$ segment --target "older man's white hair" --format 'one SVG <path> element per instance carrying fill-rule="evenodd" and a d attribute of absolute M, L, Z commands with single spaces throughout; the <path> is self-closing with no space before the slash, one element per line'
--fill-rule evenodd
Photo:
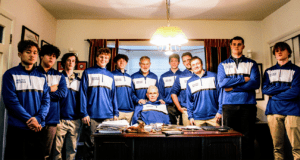
<path fill-rule="evenodd" d="M 154 88 L 154 90 L 155 88 L 158 93 L 158 88 L 155 86 L 152 85 L 148 87 L 147 92 L 147 93 L 151 92 L 149 91 Z"/>

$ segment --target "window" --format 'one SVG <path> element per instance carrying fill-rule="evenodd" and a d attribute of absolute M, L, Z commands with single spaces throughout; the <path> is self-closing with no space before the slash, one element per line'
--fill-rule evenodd
<path fill-rule="evenodd" d="M 158 51 L 158 50 L 157 46 L 153 46 L 149 41 L 120 41 L 119 49 L 118 53 L 127 55 L 129 57 L 129 61 L 126 68 L 128 74 L 132 75 L 132 74 L 140 70 L 139 63 L 139 61 L 140 57 L 144 56 L 148 56 L 151 60 L 151 64 L 150 71 L 156 74 L 159 78 L 163 73 L 168 72 L 170 68 L 168 55 L 167 55 L 163 52 Z M 197 56 L 201 58 L 203 62 L 203 68 L 205 69 L 206 65 L 205 52 L 204 45 L 203 41 L 189 41 L 187 44 L 181 47 L 181 51 L 177 53 L 180 57 L 180 61 L 179 68 L 182 72 L 185 68 L 183 64 L 181 59 L 181 55 L 186 52 L 191 52 L 193 56 Z M 108 47 L 114 47 L 114 45 L 112 45 L 108 44 Z"/>

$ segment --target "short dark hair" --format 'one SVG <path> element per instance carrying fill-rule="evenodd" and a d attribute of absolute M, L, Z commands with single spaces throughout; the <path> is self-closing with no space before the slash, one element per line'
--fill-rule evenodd
<path fill-rule="evenodd" d="M 51 56 L 53 53 L 56 57 L 57 60 L 58 58 L 59 57 L 61 52 L 60 51 L 56 46 L 49 44 L 42 46 L 40 52 L 39 56 L 40 58 L 45 55 L 47 55 Z"/>
<path fill-rule="evenodd" d="M 150 62 L 150 58 L 147 56 L 143 56 L 140 58 L 140 62 L 145 59 L 148 59 Z"/>
<path fill-rule="evenodd" d="M 109 58 L 111 58 L 111 50 L 108 48 L 101 48 L 97 51 L 96 56 L 95 58 L 104 53 L 105 55 L 109 55 Z"/>
<path fill-rule="evenodd" d="M 124 59 L 127 63 L 129 59 L 127 55 L 123 54 L 117 54 L 115 58 L 113 60 L 115 64 L 119 59 Z"/>
<path fill-rule="evenodd" d="M 192 58 L 193 57 L 191 53 L 190 52 L 186 52 L 182 54 L 181 58 L 183 58 L 183 57 L 188 55 L 189 56 Z"/>
<path fill-rule="evenodd" d="M 38 44 L 37 44 L 34 42 L 30 40 L 23 40 L 19 42 L 18 45 L 18 52 L 22 53 L 26 50 L 27 50 L 33 46 L 34 46 L 38 49 L 36 50 L 39 50 Z"/>
<path fill-rule="evenodd" d="M 235 40 L 241 40 L 244 45 L 244 39 L 243 38 L 239 36 L 236 36 L 230 40 L 230 44 L 232 44 L 232 41 Z"/>
<path fill-rule="evenodd" d="M 288 53 L 290 53 L 288 57 L 290 58 L 292 53 L 292 51 L 289 45 L 285 42 L 278 42 L 274 45 L 273 50 L 273 55 L 275 55 L 275 50 L 279 49 L 283 50 L 287 49 Z"/>
<path fill-rule="evenodd" d="M 202 59 L 197 56 L 195 56 L 191 58 L 190 63 L 195 60 L 198 59 L 200 59 L 198 60 L 202 63 L 200 64 L 203 65 Z"/>
<path fill-rule="evenodd" d="M 78 61 L 78 56 L 74 53 L 67 53 L 63 55 L 61 63 L 62 67 L 65 68 L 65 66 L 66 62 L 69 57 L 75 56 L 75 62 L 76 66 L 77 64 L 79 60 Z"/>
<path fill-rule="evenodd" d="M 180 62 L 180 59 L 178 54 L 175 53 L 169 56 L 169 63 L 171 60 L 171 58 L 175 58 L 179 61 L 177 62 Z"/>

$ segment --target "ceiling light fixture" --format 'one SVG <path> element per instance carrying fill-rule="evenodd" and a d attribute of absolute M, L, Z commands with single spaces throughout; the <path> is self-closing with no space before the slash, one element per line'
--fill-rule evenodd
<path fill-rule="evenodd" d="M 179 52 L 181 48 L 181 45 L 187 43 L 188 41 L 187 37 L 185 35 L 182 30 L 178 27 L 174 26 L 170 26 L 170 0 L 166 0 L 167 16 L 168 25 L 163 27 L 158 28 L 151 38 L 150 43 L 158 46 L 158 50 L 164 52 L 165 52 L 166 55 L 170 55 L 174 52 Z"/>

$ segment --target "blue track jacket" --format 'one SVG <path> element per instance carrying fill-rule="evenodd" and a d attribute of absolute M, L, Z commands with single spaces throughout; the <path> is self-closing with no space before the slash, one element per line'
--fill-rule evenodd
<path fill-rule="evenodd" d="M 2 91 L 3 101 L 8 112 L 8 125 L 16 127 L 22 129 L 26 130 L 30 130 L 26 123 L 31 117 L 35 117 L 40 124 L 44 127 L 45 123 L 45 118 L 48 113 L 50 105 L 49 87 L 48 87 L 45 76 L 39 72 L 38 72 L 36 67 L 33 68 L 32 71 L 26 71 L 24 67 L 20 63 L 19 65 L 10 69 L 5 72 L 3 76 L 3 80 Z"/>
<path fill-rule="evenodd" d="M 187 107 L 186 96 L 186 88 L 188 79 L 192 77 L 193 75 L 194 74 L 190 71 L 186 69 L 182 72 L 182 73 L 177 76 L 173 86 L 170 94 L 176 94 L 178 96 L 178 100 L 179 100 L 181 106 L 185 108 Z"/>
<path fill-rule="evenodd" d="M 300 68 L 289 61 L 289 62 L 282 66 L 281 67 L 277 64 L 266 70 L 264 74 L 263 87 L 263 94 L 273 96 L 269 98 L 269 99 L 265 113 L 266 115 L 271 114 L 289 115 L 300 116 Z"/>
<path fill-rule="evenodd" d="M 255 96 L 256 96 L 255 90 L 259 88 L 260 84 L 260 75 L 257 63 L 253 60 L 247 58 L 243 55 L 241 58 L 241 62 L 237 66 L 235 62 L 231 56 L 226 60 L 220 63 L 218 67 L 218 75 L 217 73 L 218 83 L 219 87 L 223 89 L 222 90 L 220 96 L 219 105 L 234 104 L 256 104 L 256 100 Z M 233 86 L 233 90 L 228 92 L 225 91 L 225 88 L 229 88 Z M 250 80 L 247 82 L 245 82 L 244 77 L 250 77 Z"/>
<path fill-rule="evenodd" d="M 69 120 L 75 120 L 79 118 L 84 118 L 79 116 L 80 112 L 79 101 L 79 94 L 80 78 L 79 78 L 77 73 L 73 73 L 75 74 L 75 78 L 70 84 L 69 79 L 67 73 L 64 71 L 62 72 L 65 77 L 67 89 L 67 94 L 66 98 L 61 99 L 60 104 L 60 119 Z"/>
<path fill-rule="evenodd" d="M 172 87 L 174 84 L 176 77 L 182 73 L 180 70 L 178 70 L 174 73 L 170 70 L 169 71 L 161 75 L 159 82 L 159 93 L 167 105 L 173 104 L 173 101 L 171 97 L 171 91 Z"/>
<path fill-rule="evenodd" d="M 134 110 L 134 106 L 132 98 L 132 82 L 131 77 L 130 75 L 126 73 L 126 69 L 124 74 L 123 72 L 122 74 L 121 70 L 117 69 L 111 73 L 114 75 L 115 86 L 116 88 L 116 94 L 118 106 L 118 110 L 122 112 L 133 112 Z"/>
<path fill-rule="evenodd" d="M 132 88 L 133 95 L 132 93 L 132 97 L 133 101 L 137 106 L 139 100 L 142 99 L 147 99 L 146 95 L 148 87 L 151 85 L 155 86 L 158 88 L 159 88 L 158 84 L 158 80 L 157 75 L 149 71 L 149 73 L 146 77 L 142 74 L 141 70 L 131 75 L 133 85 L 132 83 L 133 90 Z M 158 100 L 162 99 L 160 94 L 158 98 Z"/>
<path fill-rule="evenodd" d="M 142 120 L 147 125 L 149 125 L 151 123 L 160 123 L 169 124 L 169 117 L 166 105 L 165 104 L 161 104 L 159 101 L 153 102 L 148 101 L 145 105 L 138 105 L 136 110 L 138 114 L 137 113 L 138 118 Z M 135 120 L 135 123 L 131 123 L 134 124 L 137 122 Z"/>
<path fill-rule="evenodd" d="M 187 97 L 187 105 L 188 119 L 192 118 L 196 120 L 206 120 L 214 118 L 217 113 L 222 114 L 222 107 L 218 107 L 218 94 L 217 75 L 216 73 L 205 71 L 205 72 L 201 78 L 197 75 L 195 74 L 188 80 L 187 85 L 186 93 Z"/>
<path fill-rule="evenodd" d="M 38 71 L 42 73 L 46 77 L 47 83 L 49 87 L 54 85 L 58 85 L 58 89 L 54 92 L 49 92 L 51 100 L 50 104 L 50 108 L 47 116 L 45 120 L 46 122 L 46 124 L 59 124 L 60 116 L 60 100 L 65 98 L 67 95 L 67 89 L 65 77 L 63 74 L 56 70 L 52 68 L 46 73 L 42 66 L 38 66 Z"/>
<path fill-rule="evenodd" d="M 80 96 L 80 116 L 83 117 L 89 116 L 93 119 L 105 119 L 112 118 L 115 116 L 119 116 L 118 106 L 117 102 L 114 77 L 112 73 L 105 68 L 101 68 L 100 66 L 96 65 L 94 67 L 90 67 L 84 71 L 82 76 L 81 81 L 79 92 Z"/>

